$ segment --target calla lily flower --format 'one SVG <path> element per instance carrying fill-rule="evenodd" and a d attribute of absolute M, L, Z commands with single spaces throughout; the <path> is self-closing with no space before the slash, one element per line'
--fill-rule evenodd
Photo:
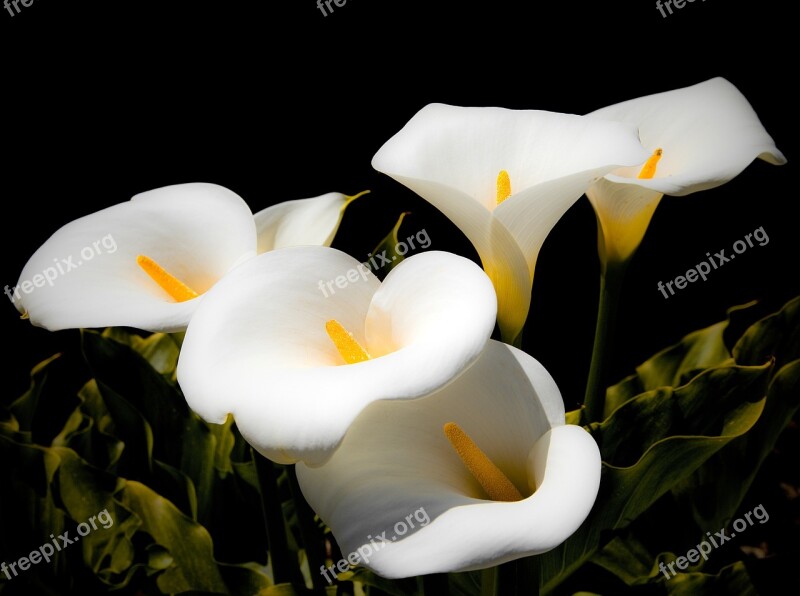
<path fill-rule="evenodd" d="M 64 226 L 49 238 L 34 254 L 23 269 L 17 288 L 5 290 L 19 311 L 35 325 L 52 330 L 80 327 L 130 326 L 151 331 L 177 331 L 185 329 L 202 295 L 230 270 L 264 250 L 299 244 L 329 244 L 338 228 L 344 208 L 354 198 L 337 193 L 275 205 L 254 216 L 245 202 L 231 190 L 212 184 L 195 183 L 170 186 L 138 194 L 129 201 L 83 217 Z M 313 217 L 318 221 L 312 226 L 308 220 Z"/>
<path fill-rule="evenodd" d="M 637 126 L 642 143 L 651 156 L 643 165 L 613 171 L 592 185 L 586 193 L 595 209 L 599 222 L 600 250 L 602 262 L 622 262 L 628 259 L 640 244 L 655 210 L 663 195 L 683 196 L 722 185 L 735 177 L 757 157 L 776 166 L 787 162 L 759 120 L 751 105 L 736 87 L 723 78 L 715 78 L 693 86 L 630 100 L 592 112 L 587 117 L 616 120 Z"/>
<path fill-rule="evenodd" d="M 534 358 L 515 348 L 492 340 L 476 363 L 446 387 L 422 400 L 373 403 L 356 419 L 338 450 L 324 466 L 314 468 L 298 463 L 297 476 L 305 498 L 331 529 L 349 563 L 363 565 L 389 579 L 423 574 L 477 570 L 553 549 L 575 532 L 589 514 L 598 493 L 601 468 L 599 449 L 591 435 L 580 426 L 566 425 L 562 397 L 552 377 Z"/>
<path fill-rule="evenodd" d="M 392 270 L 381 284 L 366 266 L 336 249 L 320 247 L 285 248 L 257 256 L 229 273 L 206 294 L 186 333 L 178 365 L 178 379 L 190 407 L 208 422 L 221 424 L 231 412 L 241 433 L 260 454 L 281 464 L 303 460 L 316 465 L 324 462 L 339 444 L 356 416 L 373 401 L 420 398 L 450 382 L 479 356 L 493 330 L 497 301 L 490 280 L 473 261 L 448 253 L 428 252 L 409 257 Z"/>
<path fill-rule="evenodd" d="M 620 167 L 641 164 L 647 157 L 633 125 L 541 111 L 517 111 L 498 108 L 469 108 L 432 104 L 424 108 L 378 151 L 372 162 L 373 167 L 407 186 L 435 206 L 454 222 L 474 245 L 498 294 L 498 319 L 503 337 L 509 341 L 517 337 L 527 317 L 535 263 L 546 236 L 565 212 L 576 202 L 596 179 Z"/>
<path fill-rule="evenodd" d="M 354 196 L 349 196 L 339 193 L 330 193 L 317 197 L 282 202 L 267 208 L 255 214 L 255 218 L 258 236 L 258 254 L 279 248 L 309 245 L 330 246 L 340 225 L 347 206 L 353 201 L 370 191 L 365 191 Z"/>

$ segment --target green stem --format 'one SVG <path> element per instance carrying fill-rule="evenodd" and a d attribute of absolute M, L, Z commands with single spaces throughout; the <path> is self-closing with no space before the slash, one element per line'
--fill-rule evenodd
<path fill-rule="evenodd" d="M 481 589 L 480 596 L 497 596 L 498 592 L 497 590 L 498 578 L 498 567 L 491 567 L 483 570 L 481 574 Z"/>
<path fill-rule="evenodd" d="M 598 314 L 591 362 L 585 396 L 583 418 L 585 424 L 603 420 L 607 382 L 606 376 L 609 357 L 612 351 L 613 336 L 623 280 L 627 262 L 612 262 L 607 264 L 604 271 L 601 275 Z"/>
<path fill-rule="evenodd" d="M 300 575 L 300 586 L 305 587 L 299 572 L 299 568 L 292 563 L 285 527 L 278 487 L 278 476 L 280 472 L 271 461 L 263 457 L 251 448 L 251 453 L 256 469 L 268 542 L 268 547 L 272 565 L 274 584 L 296 583 Z"/>

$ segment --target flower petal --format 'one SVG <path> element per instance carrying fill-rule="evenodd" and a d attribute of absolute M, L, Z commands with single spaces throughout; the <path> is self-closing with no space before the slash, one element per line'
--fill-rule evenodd
<path fill-rule="evenodd" d="M 617 184 L 601 177 L 585 192 L 595 210 L 600 228 L 598 237 L 601 262 L 606 263 L 610 261 L 623 262 L 630 258 L 642 241 L 653 215 L 663 195 L 659 192 L 633 184 Z"/>
<path fill-rule="evenodd" d="M 420 111 L 373 157 L 373 167 L 391 176 L 433 204 L 457 225 L 474 245 L 498 292 L 498 319 L 505 338 L 514 339 L 527 317 L 534 269 L 538 253 L 547 235 L 559 219 L 582 194 L 593 180 L 621 166 L 641 163 L 647 157 L 633 126 L 572 115 L 530 110 L 518 111 L 499 108 L 465 108 L 432 103 Z M 502 170 L 509 174 L 512 196 L 497 206 L 496 178 Z"/>
<path fill-rule="evenodd" d="M 255 218 L 258 236 L 258 254 L 283 247 L 309 245 L 330 246 L 341 222 L 346 207 L 353 198 L 339 193 L 332 192 L 318 197 L 288 201 L 271 206 L 255 214 Z"/>
<path fill-rule="evenodd" d="M 510 110 L 502 108 L 457 107 L 440 104 L 431 104 L 422 109 L 391 139 L 380 149 L 373 159 L 374 168 L 396 178 L 434 182 L 422 196 L 439 208 L 439 201 L 471 200 L 490 212 L 496 207 L 496 182 L 499 171 L 507 171 L 510 177 L 513 194 L 544 182 L 607 166 L 611 168 L 639 163 L 644 155 L 633 127 L 615 122 L 603 122 L 574 115 L 532 110 Z"/>
<path fill-rule="evenodd" d="M 231 412 L 244 436 L 261 454 L 283 464 L 301 460 L 321 464 L 339 444 L 353 419 L 372 401 L 383 399 L 406 399 L 423 396 L 451 381 L 480 354 L 494 326 L 496 300 L 492 286 L 481 269 L 469 260 L 447 253 L 432 251 L 409 257 L 389 273 L 382 285 L 365 266 L 340 251 L 322 247 L 295 247 L 264 253 L 233 271 L 208 293 L 186 333 L 178 367 L 178 378 L 191 408 L 210 422 L 221 422 Z M 338 320 L 372 356 L 372 360 L 345 366 L 324 328 L 330 319 Z"/>
<path fill-rule="evenodd" d="M 363 563 L 384 577 L 396 578 L 431 573 L 478 569 L 554 548 L 576 530 L 589 513 L 599 488 L 601 456 L 593 438 L 580 427 L 564 426 L 563 400 L 552 378 L 540 364 L 522 351 L 491 340 L 477 362 L 449 385 L 422 400 L 374 403 L 364 410 L 333 457 L 323 467 L 296 466 L 302 492 L 316 511 L 331 528 L 344 553 L 358 552 L 385 531 L 386 544 L 378 544 Z M 470 476 L 442 432 L 442 425 L 454 420 L 524 494 L 535 493 L 519 502 L 503 503 L 485 500 L 477 481 Z"/>
<path fill-rule="evenodd" d="M 201 298 L 177 303 L 149 277 L 137 263 L 137 255 L 146 255 L 198 293 L 203 293 L 234 266 L 255 255 L 256 239 L 252 213 L 244 201 L 232 191 L 213 184 L 194 183 L 169 186 L 136 195 L 128 202 L 112 206 L 69 223 L 57 231 L 35 252 L 22 271 L 19 283 L 41 281 L 45 275 L 50 280 L 31 288 L 21 287 L 17 307 L 22 312 L 27 312 L 33 324 L 52 330 L 81 327 L 130 326 L 152 331 L 172 331 L 184 329 Z"/>
<path fill-rule="evenodd" d="M 786 159 L 777 148 L 748 101 L 735 86 L 723 78 L 718 77 L 693 86 L 630 100 L 595 111 L 587 116 L 618 120 L 638 126 L 642 144 L 651 152 L 658 148 L 663 149 L 663 155 L 658 165 L 656 176 L 648 180 L 636 179 L 637 169 L 625 170 L 607 176 L 608 180 L 622 184 L 632 184 L 670 195 L 681 196 L 722 185 L 736 176 L 754 160 L 760 158 L 774 165 L 786 164 Z"/>

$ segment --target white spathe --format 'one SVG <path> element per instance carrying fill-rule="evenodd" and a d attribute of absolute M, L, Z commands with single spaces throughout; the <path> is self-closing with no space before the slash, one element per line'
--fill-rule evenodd
<path fill-rule="evenodd" d="M 466 107 L 432 104 L 422 109 L 374 155 L 372 166 L 407 186 L 435 206 L 456 224 L 474 245 L 497 291 L 500 328 L 505 339 L 513 340 L 522 329 L 530 306 L 530 294 L 536 260 L 546 237 L 561 217 L 583 194 L 596 179 L 622 166 L 632 166 L 644 162 L 648 155 L 639 142 L 635 127 L 628 124 L 543 111 Z M 508 172 L 512 194 L 497 205 L 497 177 L 502 170 Z"/>
<path fill-rule="evenodd" d="M 725 184 L 739 174 L 756 158 L 775 165 L 787 163 L 785 158 L 763 126 L 749 102 L 737 88 L 725 79 L 719 77 L 688 87 L 638 98 L 600 109 L 586 116 L 592 118 L 616 120 L 634 125 L 638 128 L 641 141 L 650 155 L 659 148 L 664 152 L 651 179 L 638 179 L 640 167 L 621 168 L 608 174 L 591 187 L 586 193 L 595 208 L 602 233 L 601 250 L 611 260 L 626 261 L 640 244 L 654 211 L 663 195 L 684 196 Z"/>
<path fill-rule="evenodd" d="M 253 215 L 246 203 L 235 193 L 220 186 L 200 182 L 164 187 L 136 195 L 130 201 L 112 206 L 70 222 L 53 234 L 31 257 L 20 275 L 20 283 L 61 263 L 64 270 L 49 283 L 21 295 L 16 307 L 27 314 L 33 324 L 52 330 L 82 327 L 129 326 L 152 331 L 174 331 L 184 329 L 201 298 L 176 303 L 137 263 L 137 255 L 146 255 L 201 295 L 229 270 L 256 254 L 256 236 Z"/>
<path fill-rule="evenodd" d="M 307 245 L 330 246 L 342 220 L 346 208 L 350 202 L 365 193 L 351 197 L 340 193 L 332 192 L 318 197 L 286 201 L 267 208 L 256 213 L 255 218 L 258 236 L 258 254 L 278 248 Z"/>
<path fill-rule="evenodd" d="M 178 365 L 178 379 L 191 408 L 210 423 L 221 423 L 232 413 L 243 436 L 263 455 L 279 463 L 323 463 L 338 446 L 356 416 L 373 401 L 423 397 L 454 379 L 478 357 L 492 332 L 496 315 L 496 299 L 491 283 L 479 266 L 466 259 L 449 253 L 432 251 L 409 257 L 392 270 L 381 284 L 364 265 L 339 250 L 321 247 L 297 247 L 277 250 L 260 255 L 235 269 L 208 292 L 187 330 Z M 326 331 L 326 321 L 338 320 L 370 354 L 371 360 L 346 365 Z"/>
<path fill-rule="evenodd" d="M 236 193 L 215 184 L 189 183 L 165 187 L 138 194 L 128 201 L 85 216 L 63 226 L 36 251 L 22 271 L 16 292 L 10 289 L 17 309 L 28 316 L 33 324 L 52 330 L 81 327 L 129 326 L 151 331 L 179 331 L 185 329 L 204 293 L 232 268 L 262 252 L 283 246 L 304 245 L 329 245 L 338 229 L 345 207 L 355 198 L 336 193 L 276 204 L 253 215 L 246 203 Z M 200 295 L 196 298 L 178 303 L 137 264 L 138 255 L 146 256 Z"/>
<path fill-rule="evenodd" d="M 341 446 L 324 466 L 313 468 L 298 463 L 296 474 L 307 501 L 330 527 L 344 554 L 373 551 L 359 562 L 382 576 L 392 578 L 480 569 L 553 549 L 575 532 L 589 514 L 599 490 L 601 460 L 596 442 L 581 426 L 565 425 L 563 401 L 554 380 L 539 362 L 522 351 L 492 340 L 476 363 L 448 386 L 422 400 L 373 403 L 356 419 Z M 516 502 L 491 502 L 458 457 L 442 431 L 447 422 L 456 422 L 509 478 L 526 498 Z"/>

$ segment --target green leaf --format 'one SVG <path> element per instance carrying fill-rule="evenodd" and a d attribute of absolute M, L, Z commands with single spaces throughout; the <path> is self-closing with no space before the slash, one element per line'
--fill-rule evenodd
<path fill-rule="evenodd" d="M 61 458 L 58 470 L 58 495 L 70 517 L 76 524 L 86 523 L 92 530 L 80 540 L 85 564 L 107 583 L 115 585 L 135 561 L 135 553 L 132 539 L 141 523 L 113 498 L 114 493 L 124 485 L 123 481 L 90 465 L 71 450 L 64 448 L 53 448 L 53 452 Z"/>
<path fill-rule="evenodd" d="M 230 594 L 264 595 L 268 593 L 268 589 L 274 589 L 272 582 L 266 571 L 266 568 L 260 566 L 254 563 L 235 565 L 219 564 L 219 568 Z"/>
<path fill-rule="evenodd" d="M 180 351 L 180 346 L 173 335 L 162 333 L 153 333 L 146 338 L 119 327 L 111 327 L 102 332 L 102 336 L 128 346 L 141 355 L 159 373 L 172 377 L 175 372 Z"/>
<path fill-rule="evenodd" d="M 790 361 L 800 358 L 800 295 L 789 302 L 778 312 L 763 319 L 750 327 L 739 340 L 733 349 L 733 354 L 737 363 L 746 364 L 761 364 L 775 358 L 777 371 Z"/>
<path fill-rule="evenodd" d="M 125 448 L 125 444 L 114 435 L 113 420 L 103 400 L 95 381 L 91 380 L 82 388 L 78 394 L 80 405 L 72 414 L 59 434 L 53 439 L 52 446 L 57 447 L 67 447 L 73 450 L 82 458 L 100 469 L 109 470 L 117 463 Z"/>
<path fill-rule="evenodd" d="M 743 562 L 739 561 L 721 569 L 717 575 L 694 572 L 672 574 L 666 566 L 677 559 L 673 553 L 662 553 L 657 557 L 653 557 L 645 547 L 632 536 L 616 537 L 592 558 L 592 562 L 614 575 L 630 587 L 643 586 L 653 586 L 652 590 L 648 592 L 643 590 L 635 593 L 663 593 L 680 595 L 695 594 L 714 596 L 721 594 L 735 594 L 754 595 L 758 594 L 747 571 Z M 660 571 L 659 566 L 662 561 L 667 572 Z M 664 586 L 660 590 L 655 586 Z"/>
<path fill-rule="evenodd" d="M 32 442 L 46 446 L 60 433 L 75 409 L 80 403 L 76 396 L 79 389 L 86 382 L 84 366 L 71 355 L 56 355 L 37 365 L 31 373 L 31 385 L 28 391 L 10 405 L 9 409 L 19 424 L 19 430 L 30 433 Z"/>
<path fill-rule="evenodd" d="M 647 391 L 666 386 L 674 387 L 685 384 L 694 376 L 703 370 L 726 363 L 732 357 L 729 347 L 731 334 L 740 333 L 755 311 L 756 302 L 728 308 L 726 320 L 686 335 L 680 342 L 663 350 L 637 367 L 635 373 L 616 385 L 608 388 L 604 412 L 606 417 L 615 409 L 633 397 Z M 759 362 L 737 362 L 741 364 L 762 364 L 766 361 Z"/>
<path fill-rule="evenodd" d="M 595 507 L 579 530 L 562 545 L 540 557 L 544 590 L 550 590 L 585 562 L 601 545 L 602 532 L 624 528 L 650 507 L 654 502 L 691 473 L 728 442 L 751 429 L 763 411 L 765 385 L 771 365 L 748 367 L 727 365 L 706 370 L 681 387 L 662 387 L 634 397 L 616 409 L 604 422 L 591 425 L 590 431 L 599 445 L 603 462 L 600 489 Z"/>
<path fill-rule="evenodd" d="M 653 556 L 643 544 L 629 533 L 625 536 L 616 536 L 591 558 L 592 562 L 614 575 L 629 586 L 647 583 L 653 579 L 658 579 L 659 573 L 658 566 Z"/>
<path fill-rule="evenodd" d="M 2 517 L 2 536 L 25 537 L 0 550 L 10 553 L 14 559 L 54 540 L 54 536 L 64 535 L 73 542 L 54 552 L 49 563 L 40 563 L 37 573 L 44 585 L 63 588 L 66 582 L 76 582 L 74 591 L 87 593 L 99 589 L 101 581 L 109 586 L 122 587 L 128 583 L 135 552 L 131 539 L 139 526 L 139 521 L 113 499 L 113 494 L 120 484 L 113 476 L 88 464 L 73 451 L 63 447 L 46 447 L 22 444 L 0 437 L 0 455 L 17 463 L 0 488 L 0 500 L 4 511 L 14 510 L 16 515 Z M 86 575 L 81 569 L 90 570 L 94 575 Z"/>
<path fill-rule="evenodd" d="M 169 567 L 157 576 L 158 587 L 165 593 L 179 593 L 193 590 L 213 593 L 226 594 L 228 591 L 213 556 L 213 547 L 211 538 L 206 529 L 184 514 L 171 503 L 141 483 L 134 481 L 128 481 L 118 495 L 120 502 L 140 519 L 142 530 L 152 536 L 156 543 L 166 549 L 173 561 Z M 163 555 L 160 559 L 160 565 L 164 562 Z"/>
<path fill-rule="evenodd" d="M 732 356 L 723 342 L 723 335 L 728 325 L 725 321 L 687 335 L 678 343 L 660 352 L 637 367 L 635 374 L 628 377 L 618 384 L 608 388 L 605 405 L 605 416 L 635 396 L 647 391 L 662 387 L 678 386 L 687 382 L 698 372 L 708 367 L 721 365 Z"/>
<path fill-rule="evenodd" d="M 729 444 L 689 478 L 675 488 L 674 493 L 691 511 L 699 528 L 715 528 L 724 526 L 736 513 L 764 461 L 772 451 L 782 431 L 800 408 L 800 303 L 800 297 L 788 303 L 781 311 L 765 318 L 751 326 L 733 348 L 737 362 L 742 364 L 765 363 L 774 359 L 776 364 L 766 396 L 764 412 L 752 430 Z"/>
<path fill-rule="evenodd" d="M 185 474 L 192 482 L 196 491 L 198 520 L 205 521 L 210 514 L 215 476 L 215 462 L 217 458 L 217 439 L 206 423 L 190 410 L 182 395 L 140 355 L 129 347 L 90 331 L 83 331 L 83 346 L 85 357 L 96 379 L 101 393 L 116 423 L 124 421 L 126 432 L 122 433 L 122 424 L 118 425 L 120 436 L 131 447 L 140 450 L 139 462 L 129 477 L 147 482 L 150 476 L 142 471 L 141 458 L 144 454 L 143 448 L 149 449 L 147 442 L 152 440 L 152 457 Z"/>
<path fill-rule="evenodd" d="M 381 241 L 369 255 L 369 258 L 365 264 L 381 281 L 395 267 L 404 259 L 406 253 L 400 254 L 397 249 L 400 243 L 398 236 L 399 230 L 402 223 L 408 212 L 405 212 L 400 215 L 396 224 L 386 237 Z"/>
<path fill-rule="evenodd" d="M 679 574 L 669 580 L 664 580 L 667 593 L 671 595 L 716 596 L 723 594 L 735 594 L 739 596 L 758 596 L 759 593 L 754 586 L 743 562 L 739 561 L 724 568 L 716 575 L 711 575 L 700 573 L 691 573 Z"/>

